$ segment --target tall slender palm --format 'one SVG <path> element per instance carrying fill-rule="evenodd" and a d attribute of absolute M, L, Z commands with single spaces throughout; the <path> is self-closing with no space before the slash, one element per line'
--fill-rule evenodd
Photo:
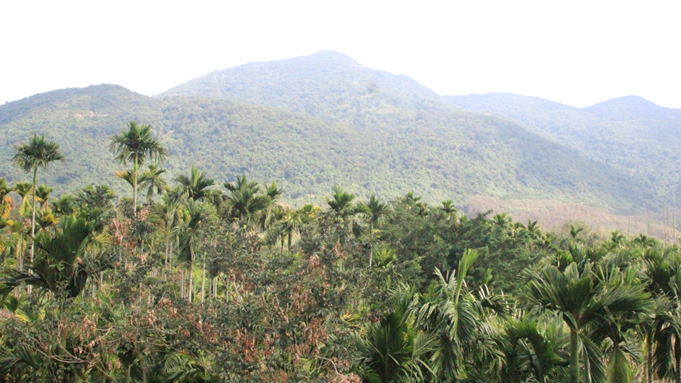
<path fill-rule="evenodd" d="M 167 149 L 158 141 L 153 137 L 150 125 L 146 124 L 140 126 L 134 120 L 127 124 L 128 130 L 122 131 L 111 138 L 110 149 L 113 153 L 116 161 L 125 165 L 129 162 L 133 163 L 132 173 L 133 189 L 133 209 L 136 214 L 137 208 L 137 198 L 138 176 L 139 166 L 143 165 L 148 160 L 159 162 L 164 160 L 167 155 Z"/>
<path fill-rule="evenodd" d="M 660 378 L 676 382 L 681 382 L 681 256 L 675 248 L 663 252 L 658 248 L 652 248 L 645 252 L 645 280 L 652 295 L 656 297 L 657 306 L 655 315 L 643 328 L 646 332 L 647 373 L 649 382 L 653 380 L 654 370 Z"/>
<path fill-rule="evenodd" d="M 189 177 L 184 175 L 180 175 L 175 178 L 175 181 L 179 183 L 182 191 L 188 198 L 194 201 L 203 200 L 210 192 L 209 188 L 216 184 L 214 180 L 208 177 L 206 173 L 200 171 L 197 166 L 192 166 Z"/>
<path fill-rule="evenodd" d="M 375 225 L 379 224 L 382 220 L 385 214 L 388 210 L 388 204 L 382 202 L 373 194 L 372 194 L 367 204 L 359 203 L 358 207 L 363 213 L 366 217 L 369 224 L 370 238 L 373 243 L 373 238 Z M 373 263 L 373 246 L 370 252 L 369 268 Z"/>
<path fill-rule="evenodd" d="M 54 189 L 46 185 L 42 185 L 37 188 L 36 192 L 36 196 L 40 205 L 40 209 L 44 209 L 48 206 L 48 202 L 50 197 L 50 194 L 53 190 Z"/>
<path fill-rule="evenodd" d="M 148 168 L 142 176 L 140 181 L 143 186 L 148 188 L 147 189 L 146 195 L 149 200 L 153 199 L 154 194 L 163 195 L 167 191 L 168 187 L 167 183 L 163 176 L 166 172 L 166 170 L 158 168 L 158 164 L 150 164 Z"/>
<path fill-rule="evenodd" d="M 240 220 L 250 226 L 255 222 L 260 212 L 268 206 L 270 199 L 267 195 L 260 194 L 260 187 L 256 181 L 248 181 L 247 176 L 237 176 L 236 182 L 232 183 L 225 183 L 224 186 L 231 192 L 226 196 L 226 200 L 232 211 L 232 218 Z"/>
<path fill-rule="evenodd" d="M 8 277 L 0 283 L 0 296 L 4 298 L 16 287 L 21 284 L 32 285 L 52 292 L 61 300 L 78 296 L 84 289 L 88 275 L 88 271 L 84 262 L 86 245 L 92 240 L 93 226 L 83 219 L 70 216 L 63 221 L 60 232 L 53 237 L 45 233 L 35 237 L 38 250 L 36 258 L 30 267 L 30 273 L 19 270 L 15 270 L 9 273 Z"/>
<path fill-rule="evenodd" d="M 365 210 L 351 201 L 355 200 L 355 195 L 347 192 L 338 186 L 334 186 L 334 192 L 332 196 L 326 199 L 329 209 L 325 214 L 336 224 L 340 243 L 344 244 L 349 233 L 358 234 L 359 223 L 355 217 Z"/>
<path fill-rule="evenodd" d="M 456 272 L 447 278 L 436 268 L 437 281 L 433 284 L 430 290 L 422 296 L 415 313 L 419 327 L 430 334 L 435 340 L 434 350 L 430 357 L 430 367 L 437 381 L 456 381 L 465 374 L 465 364 L 472 354 L 484 352 L 489 346 L 484 346 L 484 342 L 479 342 L 482 328 L 485 322 L 485 312 L 482 299 L 478 299 L 468 288 L 465 282 L 466 275 L 471 267 L 478 257 L 478 253 L 473 250 L 466 250 L 461 258 Z M 483 300 L 491 304 L 496 298 L 491 294 Z"/>
<path fill-rule="evenodd" d="M 0 178 L 0 218 L 4 218 L 8 217 L 11 210 L 13 206 L 13 201 L 9 193 L 12 192 L 13 188 L 9 187 L 6 182 L 5 178 Z"/>
<path fill-rule="evenodd" d="M 590 375 L 590 381 L 604 381 L 606 373 L 602 365 L 602 356 L 599 349 L 587 335 L 587 330 L 604 318 L 627 313 L 633 314 L 639 312 L 649 299 L 649 295 L 643 291 L 643 286 L 634 286 L 627 284 L 612 285 L 598 278 L 597 274 L 605 273 L 591 262 L 585 262 L 581 268 L 577 263 L 570 263 L 563 271 L 550 265 L 539 272 L 530 271 L 530 302 L 538 308 L 549 310 L 560 315 L 570 331 L 569 360 L 569 375 L 571 383 L 580 383 L 580 343 L 585 363 L 585 373 Z"/>
<path fill-rule="evenodd" d="M 20 196 L 21 202 L 19 209 L 19 213 L 23 216 L 29 215 L 31 206 L 29 200 L 28 202 L 28 197 L 31 193 L 32 185 L 26 182 L 17 182 L 14 187 L 13 190 L 16 194 Z"/>
<path fill-rule="evenodd" d="M 415 326 L 410 314 L 410 308 L 416 293 L 411 289 L 403 288 L 395 293 L 393 310 L 381 318 L 378 322 L 368 324 L 364 329 L 363 334 L 356 334 L 355 341 L 361 356 L 360 362 L 363 369 L 362 373 L 364 381 L 382 383 L 410 381 L 423 381 L 424 373 L 428 371 L 427 365 L 428 355 L 432 350 L 434 340 L 427 332 L 421 331 Z"/>
<path fill-rule="evenodd" d="M 204 237 L 203 224 L 205 212 L 201 204 L 189 199 L 183 209 L 183 220 L 176 228 L 176 233 L 178 240 L 178 255 L 180 262 L 187 266 L 190 279 L 189 284 L 188 300 L 192 302 L 193 280 L 193 275 L 192 271 L 196 253 L 200 250 Z"/>
<path fill-rule="evenodd" d="M 45 136 L 38 137 L 35 133 L 33 138 L 27 143 L 15 147 L 16 153 L 11 161 L 27 173 L 33 173 L 32 188 L 33 192 L 32 211 L 31 248 L 29 261 L 33 260 L 34 251 L 36 196 L 37 173 L 39 168 L 43 168 L 47 172 L 49 164 L 58 161 L 62 161 L 64 157 L 58 144 L 52 141 L 46 141 Z"/>
<path fill-rule="evenodd" d="M 280 215 L 282 209 L 278 202 L 284 192 L 283 189 L 279 188 L 276 182 L 271 182 L 273 183 L 269 185 L 265 184 L 265 194 L 268 198 L 267 205 L 262 211 L 259 219 L 260 221 L 260 226 L 262 230 L 265 230 L 271 226 L 274 222 L 277 215 Z"/>

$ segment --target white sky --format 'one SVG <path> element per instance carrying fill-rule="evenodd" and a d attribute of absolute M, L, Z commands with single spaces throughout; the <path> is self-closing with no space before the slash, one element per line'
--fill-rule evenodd
<path fill-rule="evenodd" d="M 365 66 L 407 75 L 441 94 L 505 92 L 542 97 L 574 106 L 585 106 L 619 96 L 636 94 L 663 106 L 681 108 L 681 1 L 481 1 L 401 2 L 339 1 L 181 1 L 61 1 L 1 0 L 0 5 L 0 104 L 55 89 L 113 82 L 145 95 L 156 94 L 208 72 L 254 61 L 283 59 L 331 49 L 346 53 Z"/>

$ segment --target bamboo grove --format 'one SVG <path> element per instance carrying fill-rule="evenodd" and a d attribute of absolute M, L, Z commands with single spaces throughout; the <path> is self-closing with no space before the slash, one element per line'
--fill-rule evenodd
<path fill-rule="evenodd" d="M 196 167 L 168 180 L 162 164 L 169 154 L 148 126 L 132 122 L 110 141 L 111 157 L 122 166 L 115 176 L 129 183 L 131 194 L 119 197 L 108 185 L 94 185 L 57 197 L 38 180 L 64 158 L 57 144 L 36 135 L 17 148 L 13 162 L 32 180 L 11 185 L 0 178 L 0 252 L 3 266 L 0 287 L 0 379 L 9 382 L 438 382 L 681 382 L 681 251 L 644 235 L 626 236 L 616 231 L 605 237 L 578 225 L 547 233 L 535 222 L 517 223 L 505 214 L 464 216 L 448 200 L 432 207 L 411 192 L 387 203 L 375 195 L 363 201 L 337 186 L 322 205 L 291 206 L 285 202 L 285 192 L 275 183 L 261 184 L 241 175 L 221 184 Z"/>

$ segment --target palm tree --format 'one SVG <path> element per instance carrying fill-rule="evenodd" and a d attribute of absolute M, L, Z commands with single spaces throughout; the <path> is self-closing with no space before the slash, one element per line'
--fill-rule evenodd
<path fill-rule="evenodd" d="M 8 186 L 4 178 L 0 178 L 0 218 L 7 218 L 10 212 L 14 205 L 13 200 L 9 194 L 14 189 Z"/>
<path fill-rule="evenodd" d="M 457 210 L 454 206 L 454 202 L 450 199 L 441 202 L 442 206 L 441 205 L 441 210 L 447 214 L 453 214 L 457 212 Z"/>
<path fill-rule="evenodd" d="M 388 210 L 388 203 L 383 203 L 373 194 L 372 194 L 369 201 L 366 205 L 362 203 L 358 204 L 358 209 L 362 211 L 367 218 L 369 224 L 370 238 L 373 243 L 374 226 L 381 222 L 385 214 Z M 371 267 L 373 263 L 373 246 L 370 252 L 370 258 L 369 267 Z"/>
<path fill-rule="evenodd" d="M 37 173 L 39 168 L 43 168 L 46 172 L 50 163 L 58 161 L 62 161 L 64 157 L 60 151 L 59 145 L 53 141 L 47 142 L 44 135 L 39 138 L 35 133 L 33 138 L 27 143 L 15 147 L 16 153 L 11 161 L 27 173 L 33 173 L 33 179 L 32 186 L 33 194 L 32 209 L 31 248 L 29 262 L 33 259 L 34 252 L 36 199 L 36 195 Z"/>
<path fill-rule="evenodd" d="M 180 175 L 175 178 L 175 181 L 179 183 L 182 191 L 187 197 L 194 201 L 202 200 L 209 195 L 210 189 L 215 183 L 213 179 L 208 178 L 207 174 L 199 170 L 197 166 L 192 166 L 190 176 Z"/>
<path fill-rule="evenodd" d="M 341 244 L 344 244 L 348 232 L 352 232 L 357 228 L 354 216 L 362 212 L 362 209 L 351 202 L 355 199 L 355 195 L 344 191 L 343 189 L 337 186 L 334 186 L 334 193 L 331 198 L 327 198 L 327 203 L 330 209 L 326 213 L 332 220 L 336 222 L 339 227 L 340 235 L 339 239 Z"/>
<path fill-rule="evenodd" d="M 268 198 L 267 205 L 262 211 L 260 217 L 260 226 L 262 230 L 265 230 L 271 226 L 275 220 L 276 215 L 281 215 L 282 207 L 278 204 L 279 200 L 284 193 L 283 189 L 279 188 L 276 182 L 271 182 L 273 183 L 269 185 L 265 184 L 265 194 Z"/>
<path fill-rule="evenodd" d="M 570 229 L 569 233 L 570 235 L 573 240 L 577 240 L 577 236 L 586 228 L 582 227 L 578 227 L 573 224 L 570 224 Z"/>
<path fill-rule="evenodd" d="M 28 201 L 28 197 L 31 193 L 32 186 L 30 183 L 22 182 L 17 182 L 13 189 L 15 193 L 21 197 L 21 202 L 20 206 L 19 211 L 22 216 L 26 216 L 30 211 L 30 204 Z"/>
<path fill-rule="evenodd" d="M 48 205 L 49 197 L 50 199 L 50 194 L 53 190 L 54 189 L 46 185 L 42 185 L 37 188 L 36 192 L 36 196 L 41 206 L 40 207 L 41 209 L 45 209 Z"/>
<path fill-rule="evenodd" d="M 180 262 L 187 265 L 189 276 L 189 291 L 187 296 L 190 303 L 192 301 L 193 281 L 193 264 L 196 253 L 200 250 L 204 237 L 203 224 L 205 212 L 200 204 L 190 199 L 188 199 L 184 207 L 183 212 L 182 221 L 175 229 L 178 240 L 178 255 Z M 184 288 L 184 277 L 181 283 Z"/>
<path fill-rule="evenodd" d="M 128 130 L 124 130 L 111 138 L 110 149 L 113 153 L 116 161 L 125 165 L 129 161 L 133 163 L 132 173 L 133 191 L 133 211 L 137 213 L 137 197 L 138 175 L 138 168 L 148 160 L 159 162 L 163 161 L 167 155 L 167 149 L 158 141 L 153 136 L 151 132 L 151 126 L 147 124 L 139 126 L 134 120 L 127 124 Z"/>
<path fill-rule="evenodd" d="M 505 322 L 503 331 L 497 343 L 505 355 L 506 363 L 501 373 L 502 383 L 518 383 L 532 381 L 544 383 L 552 382 L 551 378 L 565 375 L 564 368 L 568 364 L 563 351 L 565 340 L 562 321 L 552 319 L 544 324 L 525 315 L 520 319 L 509 319 Z"/>
<path fill-rule="evenodd" d="M 167 191 L 168 187 L 167 183 L 163 176 L 166 172 L 166 170 L 158 168 L 158 164 L 150 164 L 147 170 L 143 174 L 141 178 L 140 182 L 144 187 L 148 187 L 146 195 L 148 200 L 152 201 L 154 194 L 163 195 Z"/>
<path fill-rule="evenodd" d="M 395 301 L 393 310 L 382 317 L 379 322 L 368 324 L 362 334 L 355 334 L 357 348 L 362 356 L 360 362 L 363 369 L 364 381 L 387 383 L 405 381 L 421 381 L 424 377 L 423 372 L 428 370 L 427 364 L 428 356 L 433 345 L 433 340 L 426 332 L 420 331 L 415 325 L 410 314 L 410 308 L 415 296 L 415 292 L 407 288 L 403 288 L 394 294 L 393 300 Z"/>
<path fill-rule="evenodd" d="M 61 230 L 53 238 L 46 233 L 42 233 L 36 237 L 37 255 L 34 261 L 29 267 L 30 272 L 19 270 L 12 270 L 0 285 L 0 297 L 4 299 L 14 288 L 22 284 L 31 285 L 52 293 L 63 303 L 65 299 L 74 298 L 84 290 L 90 271 L 86 261 L 86 246 L 92 240 L 93 226 L 84 219 L 70 216 L 62 221 Z"/>
<path fill-rule="evenodd" d="M 230 194 L 225 197 L 228 205 L 231 209 L 233 218 L 243 221 L 248 225 L 252 225 L 255 221 L 259 213 L 267 207 L 270 201 L 270 197 L 261 194 L 259 185 L 254 181 L 248 181 L 246 176 L 237 176 L 236 183 L 225 183 L 224 186 L 229 190 Z"/>
<path fill-rule="evenodd" d="M 465 282 L 466 275 L 478 257 L 478 252 L 469 249 L 465 251 L 454 274 L 446 278 L 437 268 L 435 272 L 437 279 L 428 292 L 423 295 L 414 311 L 419 328 L 428 333 L 433 337 L 435 343 L 433 352 L 430 357 L 430 367 L 437 381 L 456 381 L 463 376 L 465 363 L 473 352 L 485 352 L 478 347 L 480 329 L 484 322 L 484 310 L 481 302 L 468 288 Z M 497 297 L 491 296 L 483 298 L 487 302 L 493 302 Z"/>
<path fill-rule="evenodd" d="M 585 261 L 582 268 L 576 263 L 571 263 L 563 271 L 550 265 L 539 272 L 530 271 L 530 302 L 538 308 L 555 312 L 562 317 L 570 332 L 569 359 L 569 375 L 571 383 L 580 383 L 580 342 L 582 346 L 585 365 L 585 373 L 590 375 L 591 380 L 599 381 L 605 378 L 605 372 L 602 365 L 602 356 L 599 349 L 588 336 L 589 327 L 595 325 L 604 318 L 624 314 L 635 314 L 644 311 L 650 296 L 644 292 L 644 287 L 620 283 L 613 284 L 597 278 L 597 274 L 606 275 L 607 273 L 589 261 Z M 611 279 L 620 277 L 617 271 L 612 271 Z"/>
<path fill-rule="evenodd" d="M 647 368 L 648 381 L 652 382 L 654 370 L 660 378 L 676 382 L 681 382 L 681 257 L 676 249 L 672 248 L 667 251 L 662 251 L 658 248 L 652 248 L 645 252 L 645 265 L 644 272 L 649 292 L 656 298 L 657 305 L 655 315 L 644 327 L 646 340 Z"/>

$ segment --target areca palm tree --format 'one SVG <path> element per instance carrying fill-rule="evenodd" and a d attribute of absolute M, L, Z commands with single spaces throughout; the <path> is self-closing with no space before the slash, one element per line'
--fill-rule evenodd
<path fill-rule="evenodd" d="M 274 224 L 278 215 L 281 215 L 282 208 L 278 203 L 284 192 L 281 188 L 279 188 L 276 182 L 273 182 L 269 185 L 265 184 L 265 194 L 268 198 L 267 205 L 262 211 L 260 215 L 260 226 L 262 230 L 265 230 Z"/>
<path fill-rule="evenodd" d="M 40 205 L 40 209 L 44 209 L 48 206 L 50 195 L 50 194 L 53 190 L 54 189 L 46 185 L 42 185 L 37 188 L 36 192 L 36 196 Z"/>
<path fill-rule="evenodd" d="M 340 242 L 344 243 L 349 231 L 353 233 L 357 226 L 357 222 L 354 221 L 355 216 L 364 210 L 351 202 L 355 199 L 355 195 L 347 192 L 338 186 L 334 186 L 334 192 L 331 198 L 327 198 L 327 203 L 330 209 L 325 213 L 339 226 Z"/>
<path fill-rule="evenodd" d="M 167 191 L 168 187 L 167 183 L 163 176 L 166 172 L 166 170 L 158 168 L 158 164 L 150 164 L 147 170 L 143 174 L 141 178 L 140 182 L 143 186 L 148 188 L 146 194 L 148 200 L 153 199 L 154 194 L 163 195 Z"/>
<path fill-rule="evenodd" d="M 652 381 L 655 371 L 660 378 L 676 382 L 681 382 L 681 255 L 673 248 L 668 251 L 662 251 L 658 248 L 652 248 L 645 252 L 645 278 L 650 292 L 655 296 L 657 305 L 655 315 L 644 327 L 646 340 L 647 368 L 648 381 Z"/>
<path fill-rule="evenodd" d="M 133 190 L 133 211 L 137 213 L 137 200 L 138 174 L 139 166 L 143 165 L 149 160 L 159 162 L 163 161 L 167 155 L 167 149 L 158 141 L 153 136 L 151 130 L 151 126 L 147 124 L 139 125 L 134 120 L 127 124 L 128 130 L 124 130 L 111 138 L 110 149 L 113 153 L 116 161 L 125 165 L 129 162 L 133 162 L 133 166 L 131 174 Z"/>
<path fill-rule="evenodd" d="M 15 288 L 22 284 L 30 285 L 51 292 L 63 303 L 64 299 L 75 298 L 84 290 L 88 276 L 91 271 L 87 268 L 85 253 L 87 245 L 92 240 L 93 226 L 84 219 L 71 216 L 63 220 L 60 231 L 53 237 L 46 233 L 42 233 L 36 237 L 37 255 L 35 259 L 29 266 L 30 272 L 19 270 L 12 270 L 0 285 L 0 297 L 4 298 Z"/>
<path fill-rule="evenodd" d="M 651 297 L 645 292 L 643 286 L 633 286 L 629 284 L 619 283 L 612 284 L 598 278 L 597 274 L 604 275 L 609 271 L 600 269 L 598 265 L 586 261 L 581 267 L 576 263 L 569 264 L 563 271 L 553 266 L 549 266 L 538 272 L 530 270 L 530 302 L 538 308 L 548 310 L 560 315 L 570 331 L 569 360 L 569 375 L 571 383 L 580 383 L 580 355 L 583 356 L 585 374 L 589 374 L 589 381 L 600 382 L 606 378 L 606 372 L 602 364 L 602 355 L 599 349 L 588 335 L 588 330 L 604 318 L 615 315 L 639 313 L 647 309 L 646 303 Z M 619 278 L 619 271 L 611 271 L 611 278 Z"/>
<path fill-rule="evenodd" d="M 4 218 L 8 217 L 11 210 L 13 206 L 13 200 L 9 194 L 14 189 L 7 185 L 5 178 L 0 178 L 0 218 Z"/>
<path fill-rule="evenodd" d="M 226 197 L 227 204 L 231 209 L 233 218 L 243 221 L 248 225 L 252 225 L 261 211 L 267 207 L 270 201 L 269 197 L 260 193 L 260 186 L 254 181 L 248 181 L 246 176 L 237 176 L 236 182 L 232 183 L 225 183 L 224 185 L 230 192 Z"/>
<path fill-rule="evenodd" d="M 364 381 L 375 383 L 381 383 L 421 381 L 429 371 L 428 364 L 428 355 L 432 350 L 434 342 L 427 332 L 419 330 L 410 314 L 410 309 L 416 293 L 407 287 L 395 293 L 393 310 L 385 315 L 376 323 L 369 324 L 364 330 L 362 335 L 356 334 L 356 344 L 361 356 L 360 362 L 363 369 Z"/>
<path fill-rule="evenodd" d="M 491 356 L 495 351 L 493 343 L 483 341 L 482 330 L 490 327 L 485 324 L 485 306 L 496 307 L 503 313 L 507 306 L 495 296 L 490 294 L 477 298 L 468 288 L 465 282 L 466 275 L 478 257 L 478 253 L 473 250 L 466 250 L 460 261 L 455 273 L 446 277 L 436 268 L 436 281 L 427 293 L 423 294 L 417 306 L 414 310 L 418 326 L 433 337 L 434 341 L 433 351 L 429 359 L 429 365 L 437 381 L 455 381 L 465 376 L 465 367 L 466 361 L 470 361 L 473 354 L 486 354 L 492 359 L 499 357 Z"/>
<path fill-rule="evenodd" d="M 193 264 L 196 255 L 202 246 L 204 237 L 203 224 L 205 212 L 200 204 L 190 199 L 188 199 L 183 209 L 182 213 L 182 221 L 175 229 L 178 240 L 178 255 L 180 262 L 186 265 L 189 273 L 189 291 L 187 295 L 189 301 L 192 302 L 193 280 Z M 181 284 L 184 288 L 184 279 Z"/>
<path fill-rule="evenodd" d="M 564 335 L 562 321 L 552 320 L 542 323 L 532 318 L 525 316 L 520 319 L 509 319 L 505 322 L 503 331 L 498 342 L 500 348 L 505 354 L 506 363 L 501 373 L 502 383 L 518 383 L 532 381 L 543 383 L 553 382 L 552 378 L 565 375 L 565 368 L 568 364 L 567 357 L 564 352 L 564 347 L 567 342 Z"/>
<path fill-rule="evenodd" d="M 46 141 L 45 136 L 38 137 L 35 133 L 33 138 L 27 143 L 15 147 L 16 153 L 11 161 L 27 173 L 33 173 L 32 190 L 33 197 L 32 208 L 31 248 L 29 261 L 32 260 L 34 254 L 35 230 L 36 194 L 37 175 L 39 167 L 47 171 L 50 164 L 57 161 L 62 161 L 64 158 L 57 143 L 52 141 Z"/>
<path fill-rule="evenodd" d="M 370 197 L 369 201 L 366 205 L 362 203 L 358 204 L 358 207 L 363 213 L 367 218 L 369 224 L 370 238 L 373 242 L 373 237 L 375 225 L 379 224 L 382 220 L 389 208 L 388 204 L 381 202 L 373 193 Z M 373 246 L 370 252 L 369 268 L 373 263 Z"/>
<path fill-rule="evenodd" d="M 197 166 L 192 166 L 189 177 L 184 175 L 180 175 L 175 178 L 175 181 L 179 183 L 182 191 L 188 198 L 194 201 L 202 200 L 208 196 L 211 187 L 215 184 L 214 180 L 208 177 L 206 173 L 200 171 Z"/>

